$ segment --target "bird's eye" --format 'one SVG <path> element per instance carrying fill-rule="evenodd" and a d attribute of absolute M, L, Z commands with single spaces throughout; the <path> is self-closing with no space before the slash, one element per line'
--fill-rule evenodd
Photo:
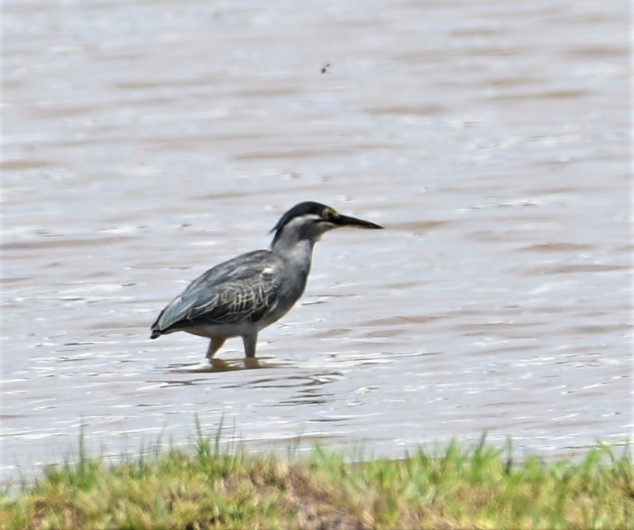
<path fill-rule="evenodd" d="M 328 208 L 329 209 L 325 209 L 322 213 L 322 216 L 323 220 L 328 221 L 333 221 L 337 219 L 339 215 L 337 212 L 332 209 Z"/>

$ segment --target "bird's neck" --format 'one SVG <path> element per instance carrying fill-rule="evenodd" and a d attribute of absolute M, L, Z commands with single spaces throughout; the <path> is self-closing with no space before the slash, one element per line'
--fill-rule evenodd
<path fill-rule="evenodd" d="M 272 252 L 282 257 L 286 260 L 292 263 L 301 270 L 308 274 L 310 267 L 312 256 L 312 252 L 315 241 L 303 238 L 301 239 L 289 237 L 280 237 L 273 243 Z"/>
<path fill-rule="evenodd" d="M 315 242 L 309 239 L 302 238 L 302 239 L 291 237 L 281 237 L 274 241 L 272 247 L 272 251 L 277 254 L 287 254 L 291 253 L 304 254 L 310 259 L 313 247 Z"/>

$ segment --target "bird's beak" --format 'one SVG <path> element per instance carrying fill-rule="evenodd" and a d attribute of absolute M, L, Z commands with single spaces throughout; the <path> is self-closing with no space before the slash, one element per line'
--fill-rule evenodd
<path fill-rule="evenodd" d="M 348 226 L 369 229 L 383 229 L 383 227 L 377 224 L 371 222 L 356 218 L 340 214 L 334 222 L 338 226 Z"/>

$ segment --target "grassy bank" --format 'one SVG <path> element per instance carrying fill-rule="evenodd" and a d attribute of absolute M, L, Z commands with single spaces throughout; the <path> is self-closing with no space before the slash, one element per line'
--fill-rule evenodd
<path fill-rule="evenodd" d="M 50 469 L 38 483 L 22 489 L 18 497 L 0 496 L 0 529 L 44 528 L 239 528 L 361 529 L 368 528 L 533 528 L 634 528 L 634 477 L 630 457 L 617 455 L 607 446 L 596 446 L 581 461 L 558 461 L 547 463 L 531 457 L 515 464 L 504 452 L 481 444 L 465 450 L 453 442 L 439 454 L 418 452 L 401 460 L 379 460 L 349 465 L 344 454 L 315 448 L 310 456 L 302 459 L 247 455 L 240 451 L 219 452 L 217 440 L 200 437 L 191 450 L 171 450 L 110 465 L 101 458 L 81 457 L 78 462 Z"/>

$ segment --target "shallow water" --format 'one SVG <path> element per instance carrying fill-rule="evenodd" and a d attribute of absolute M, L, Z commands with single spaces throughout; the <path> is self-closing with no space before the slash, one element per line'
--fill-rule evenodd
<path fill-rule="evenodd" d="M 88 447 L 114 456 L 157 441 L 187 443 L 195 431 L 195 416 L 211 435 L 224 421 L 226 440 L 241 439 L 250 450 L 286 448 L 298 437 L 350 448 L 361 442 L 375 456 L 399 456 L 419 445 L 452 438 L 477 439 L 485 430 L 494 444 L 511 437 L 516 447 L 551 454 L 575 451 L 603 440 L 620 444 L 632 430 L 631 387 L 632 322 L 627 15 L 626 2 L 555 3 L 369 1 L 360 12 L 357 3 L 325 1 L 301 6 L 288 2 L 131 2 L 91 1 L 55 3 L 9 0 L 3 4 L 2 425 L 1 478 L 27 474 L 45 462 L 56 462 L 76 448 L 81 425 Z M 387 227 L 381 232 L 345 230 L 327 234 L 317 246 L 306 296 L 286 318 L 261 333 L 258 349 L 262 369 L 245 369 L 240 339 L 227 342 L 213 371 L 204 365 L 205 340 L 181 333 L 149 341 L 149 325 L 166 302 L 211 265 L 245 251 L 269 245 L 268 230 L 285 210 L 300 200 L 317 200 Z"/>

